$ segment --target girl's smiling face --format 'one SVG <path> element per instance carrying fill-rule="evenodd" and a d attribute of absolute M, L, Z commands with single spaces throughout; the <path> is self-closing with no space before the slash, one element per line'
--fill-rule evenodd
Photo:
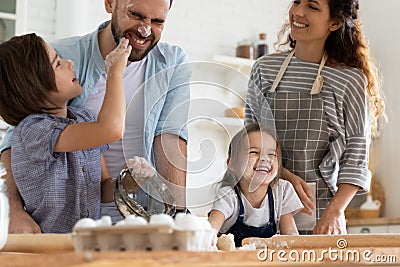
<path fill-rule="evenodd" d="M 277 142 L 270 134 L 260 131 L 248 133 L 248 144 L 244 151 L 247 155 L 247 163 L 245 166 L 243 175 L 239 183 L 243 185 L 244 183 L 248 184 L 248 191 L 253 192 L 259 188 L 262 184 L 268 186 L 271 181 L 277 176 L 278 172 L 277 147 Z"/>

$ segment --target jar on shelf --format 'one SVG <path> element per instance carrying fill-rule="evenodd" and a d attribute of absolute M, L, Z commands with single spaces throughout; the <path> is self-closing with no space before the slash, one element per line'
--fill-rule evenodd
<path fill-rule="evenodd" d="M 254 59 L 254 48 L 252 42 L 249 40 L 243 40 L 239 42 L 238 42 L 236 50 L 236 57 L 238 57 L 250 59 Z"/>
<path fill-rule="evenodd" d="M 266 40 L 267 36 L 266 33 L 260 33 L 259 35 L 259 39 L 257 45 L 257 58 L 258 58 L 264 55 L 268 54 L 268 45 Z"/>
<path fill-rule="evenodd" d="M 1 178 L 6 174 L 6 170 L 3 164 L 0 161 L 0 250 L 3 248 L 6 243 L 8 235 L 9 217 L 9 205 L 8 198 L 6 192 L 6 180 Z"/>

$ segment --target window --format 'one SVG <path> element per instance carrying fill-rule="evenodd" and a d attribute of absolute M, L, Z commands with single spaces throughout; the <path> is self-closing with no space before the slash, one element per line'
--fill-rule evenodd
<path fill-rule="evenodd" d="M 0 5 L 0 43 L 1 43 L 11 38 L 12 36 L 21 34 L 21 33 L 25 32 L 26 28 L 26 8 L 27 0 L 1 0 Z"/>

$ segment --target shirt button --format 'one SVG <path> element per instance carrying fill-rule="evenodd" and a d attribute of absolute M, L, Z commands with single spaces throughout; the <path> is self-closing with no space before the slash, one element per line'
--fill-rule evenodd
<path fill-rule="evenodd" d="M 54 122 L 53 126 L 54 124 L 54 127 L 56 127 L 60 124 L 58 122 Z"/>
<path fill-rule="evenodd" d="M 90 89 L 94 88 L 93 87 L 92 84 L 89 84 L 88 87 Z"/>
<path fill-rule="evenodd" d="M 86 166 L 82 167 L 82 172 L 86 172 L 86 167 L 84 167 Z"/>

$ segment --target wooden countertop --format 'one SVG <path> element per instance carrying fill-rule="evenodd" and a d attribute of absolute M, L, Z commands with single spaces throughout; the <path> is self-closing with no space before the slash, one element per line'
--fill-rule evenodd
<path fill-rule="evenodd" d="M 400 235 L 370 235 L 315 236 L 276 236 L 266 239 L 257 239 L 259 248 L 264 243 L 264 248 L 251 251 L 212 252 L 162 251 L 90 252 L 74 253 L 71 239 L 69 235 L 9 235 L 7 243 L 0 255 L 0 267 L 40 266 L 73 267 L 92 267 L 119 266 L 117 267 L 146 266 L 178 267 L 187 266 L 268 266 L 320 266 L 324 265 L 341 266 L 382 266 L 382 264 L 368 262 L 364 259 L 357 260 L 352 258 L 353 261 L 332 259 L 327 252 L 332 250 L 347 255 L 356 252 L 362 256 L 367 251 L 371 256 L 382 255 L 391 256 L 391 266 L 400 266 Z M 288 260 L 289 255 L 309 255 L 311 251 L 317 256 L 314 261 L 306 260 Z M 277 254 L 286 257 L 287 261 L 279 260 Z M 339 248 L 339 240 L 346 245 Z M 258 259 L 263 256 L 268 255 L 266 259 Z"/>
<path fill-rule="evenodd" d="M 98 252 L 76 253 L 72 252 L 52 254 L 28 254 L 0 253 L 0 267 L 19 267 L 32 266 L 39 267 L 43 266 L 60 267 L 128 267 L 137 266 L 144 267 L 149 266 L 172 267 L 208 267 L 215 266 L 228 267 L 277 266 L 366 266 L 388 266 L 389 264 L 384 264 L 376 262 L 367 262 L 363 259 L 349 258 L 351 260 L 338 260 L 339 254 L 334 255 L 335 258 L 329 259 L 327 255 L 321 260 L 317 258 L 316 260 L 288 260 L 290 255 L 294 255 L 292 251 L 282 249 L 278 251 L 286 260 L 278 260 L 276 252 L 272 261 L 269 257 L 266 261 L 258 259 L 258 251 L 205 252 L 163 251 L 112 252 Z M 372 255 L 397 255 L 396 259 L 390 263 L 390 266 L 400 266 L 400 248 L 387 250 L 375 249 L 369 252 Z M 319 249 L 314 250 L 317 256 L 328 254 Z M 304 250 L 295 250 L 301 256 Z M 365 250 L 360 249 L 361 256 Z"/>
<path fill-rule="evenodd" d="M 257 260 L 257 256 L 255 252 L 245 252 L 241 251 L 229 252 L 189 252 L 167 251 L 162 251 L 158 252 L 97 252 L 81 254 L 70 253 L 46 255 L 27 255 L 5 254 L 0 253 L 0 267 L 42 266 L 63 267 L 69 266 L 76 267 L 127 267 L 138 266 L 142 267 L 149 266 L 175 267 L 222 266 L 244 266 L 248 267 L 253 266 L 287 266 L 286 262 L 278 262 L 268 263 Z M 292 266 L 310 266 L 310 264 L 297 262 Z"/>
<path fill-rule="evenodd" d="M 354 226 L 373 225 L 385 225 L 396 224 L 400 224 L 400 218 L 392 218 L 381 217 L 377 218 L 373 218 L 357 219 L 347 219 L 347 226 Z"/>

